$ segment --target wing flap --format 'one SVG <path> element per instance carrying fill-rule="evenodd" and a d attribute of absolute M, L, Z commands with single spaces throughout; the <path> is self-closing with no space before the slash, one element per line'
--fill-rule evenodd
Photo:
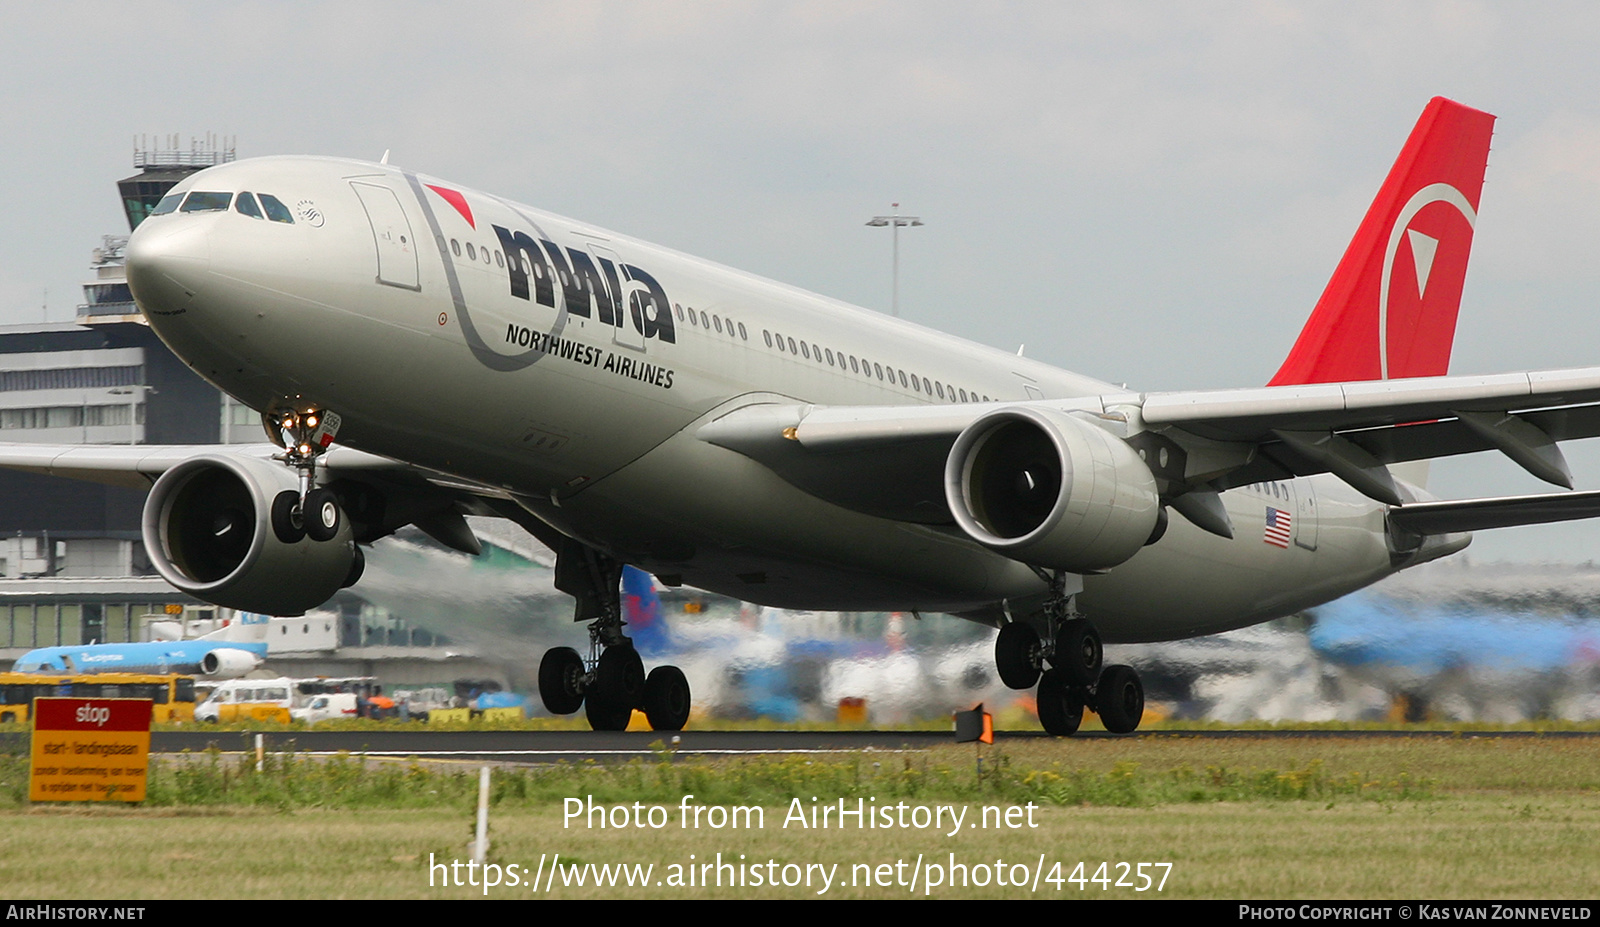
<path fill-rule="evenodd" d="M 1575 520 L 1600 516 L 1600 491 L 1584 491 L 1458 501 L 1419 502 L 1390 511 L 1390 524 L 1407 531 L 1429 535 Z"/>
<path fill-rule="evenodd" d="M 1567 370 L 1469 377 L 1435 377 L 1395 380 L 1287 386 L 1229 390 L 1149 393 L 1142 402 L 1143 419 L 1150 426 L 1175 426 L 1208 438 L 1233 441 L 1262 441 L 1274 430 L 1309 431 L 1340 431 L 1391 426 L 1454 416 L 1455 411 L 1503 412 L 1600 403 L 1600 367 Z"/>

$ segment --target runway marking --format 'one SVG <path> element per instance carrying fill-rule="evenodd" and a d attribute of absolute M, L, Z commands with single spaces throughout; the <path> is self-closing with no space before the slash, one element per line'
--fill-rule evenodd
<path fill-rule="evenodd" d="M 690 748 L 664 751 L 647 749 L 487 750 L 417 750 L 409 751 L 387 750 L 345 750 L 331 751 L 295 750 L 295 755 L 327 757 L 342 755 L 391 758 L 528 756 L 617 755 L 637 756 L 658 755 L 664 752 L 670 755 L 712 755 L 831 754 L 874 753 L 895 754 L 925 752 L 917 749 L 868 748 L 864 750 L 841 748 L 815 749 L 772 749 Z M 251 751 L 218 751 L 219 755 L 247 755 Z"/>

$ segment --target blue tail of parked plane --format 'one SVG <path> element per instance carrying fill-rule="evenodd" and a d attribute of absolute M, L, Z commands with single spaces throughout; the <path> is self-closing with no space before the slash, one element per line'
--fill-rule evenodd
<path fill-rule="evenodd" d="M 663 617 L 660 598 L 655 589 L 654 580 L 649 574 L 630 566 L 624 566 L 622 576 L 622 596 L 623 616 L 629 634 L 641 655 L 659 655 L 666 651 L 670 642 L 669 632 Z"/>

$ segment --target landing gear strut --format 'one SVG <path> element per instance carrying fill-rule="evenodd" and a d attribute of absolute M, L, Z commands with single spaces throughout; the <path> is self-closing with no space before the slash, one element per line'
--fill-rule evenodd
<path fill-rule="evenodd" d="M 996 665 L 1003 682 L 1012 689 L 1027 689 L 1038 683 L 1037 697 L 1038 716 L 1047 733 L 1067 737 L 1077 732 L 1085 707 L 1097 713 L 1108 731 L 1127 734 L 1137 728 L 1143 713 L 1145 692 L 1135 669 L 1123 665 L 1103 667 L 1103 647 L 1098 633 L 1091 622 L 1076 612 L 1076 595 L 1067 591 L 1068 575 L 1059 571 L 1040 575 L 1050 583 L 1051 590 L 1041 607 L 1045 634 L 1042 638 L 1031 624 L 1015 620 L 1003 626 L 996 640 Z"/>
<path fill-rule="evenodd" d="M 273 500 L 270 512 L 271 526 L 279 540 L 287 544 L 297 543 L 302 537 L 310 537 L 313 541 L 325 542 L 337 536 L 344 516 L 335 493 L 329 488 L 316 486 L 316 472 L 318 461 L 339 430 L 340 417 L 335 413 L 315 409 L 303 412 L 293 410 L 263 413 L 263 424 L 269 435 L 285 452 L 280 459 L 298 471 L 299 489 L 280 492 Z"/>
<path fill-rule="evenodd" d="M 593 729 L 600 731 L 625 731 L 634 710 L 643 710 L 653 730 L 681 730 L 688 719 L 691 701 L 688 681 L 676 666 L 658 666 L 646 676 L 643 663 L 631 640 L 625 635 L 620 592 L 622 563 L 575 541 L 565 540 L 557 552 L 556 587 L 575 597 L 575 621 L 589 621 L 590 648 L 587 661 L 570 647 L 553 648 L 544 655 L 539 672 L 539 691 L 547 709 L 555 714 L 573 714 L 582 706 Z"/>

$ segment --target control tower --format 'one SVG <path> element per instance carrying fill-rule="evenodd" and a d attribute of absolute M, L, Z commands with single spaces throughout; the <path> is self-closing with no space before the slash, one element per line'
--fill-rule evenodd
<path fill-rule="evenodd" d="M 170 135 L 153 141 L 145 135 L 135 139 L 132 165 L 141 172 L 117 183 L 130 232 L 136 228 L 170 189 L 189 175 L 205 168 L 233 161 L 236 156 L 236 140 L 208 134 L 204 139 L 192 139 L 187 149 L 181 148 L 178 135 Z M 91 270 L 94 277 L 83 285 L 86 302 L 78 307 L 77 320 L 80 324 L 131 323 L 143 324 L 144 320 L 134 303 L 126 281 L 124 252 L 128 235 L 106 235 L 92 253 Z"/>

